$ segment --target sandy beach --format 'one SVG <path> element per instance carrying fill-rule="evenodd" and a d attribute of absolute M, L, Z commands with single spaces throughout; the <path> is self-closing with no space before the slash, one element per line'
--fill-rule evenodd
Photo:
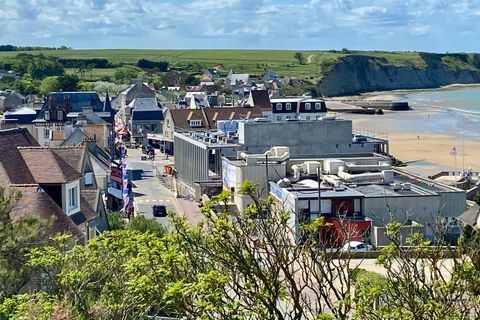
<path fill-rule="evenodd" d="M 403 169 L 425 176 L 431 175 L 444 170 L 452 170 L 456 167 L 458 171 L 472 167 L 472 170 L 480 170 L 480 136 L 462 135 L 461 121 L 458 117 L 444 110 L 436 108 L 414 108 L 414 110 L 408 111 L 387 112 L 383 115 L 373 115 L 353 114 L 349 115 L 353 122 L 354 133 L 368 135 L 388 139 L 390 154 L 402 161 L 410 163 Z M 375 95 L 369 95 L 368 99 L 377 100 L 405 100 L 405 93 L 386 92 Z M 455 146 L 457 153 L 456 157 L 449 154 Z"/>

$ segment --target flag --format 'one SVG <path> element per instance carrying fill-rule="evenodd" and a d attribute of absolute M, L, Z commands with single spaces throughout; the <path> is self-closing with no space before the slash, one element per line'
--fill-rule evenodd
<path fill-rule="evenodd" d="M 455 156 L 457 153 L 456 147 L 452 147 L 454 148 L 450 151 L 450 155 L 452 156 Z"/>

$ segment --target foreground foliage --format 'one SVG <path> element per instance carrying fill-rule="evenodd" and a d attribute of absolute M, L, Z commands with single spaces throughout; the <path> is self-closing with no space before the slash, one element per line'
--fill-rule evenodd
<path fill-rule="evenodd" d="M 296 245 L 289 229 L 291 213 L 275 208 L 273 198 L 260 199 L 255 186 L 247 181 L 239 192 L 251 197 L 252 203 L 244 212 L 234 212 L 229 209 L 230 192 L 225 191 L 205 203 L 202 208 L 204 219 L 196 226 L 192 226 L 183 218 L 171 215 L 174 231 L 160 236 L 144 230 L 117 230 L 104 233 L 84 247 L 78 246 L 69 251 L 68 236 L 56 237 L 54 246 L 32 249 L 29 266 L 43 270 L 47 289 L 43 294 L 16 296 L 3 300 L 0 309 L 1 319 L 22 319 L 33 313 L 39 319 L 85 319 L 140 319 L 144 315 L 184 316 L 190 319 L 457 319 L 478 319 L 479 241 L 477 231 L 468 229 L 457 249 L 449 253 L 453 257 L 447 259 L 442 240 L 432 244 L 417 234 L 410 236 L 405 247 L 399 237 L 400 223 L 389 224 L 388 231 L 392 244 L 384 249 L 378 261 L 387 271 L 382 275 L 360 269 L 362 260 L 329 247 L 316 235 L 326 224 L 321 217 L 302 226 L 302 245 Z"/>

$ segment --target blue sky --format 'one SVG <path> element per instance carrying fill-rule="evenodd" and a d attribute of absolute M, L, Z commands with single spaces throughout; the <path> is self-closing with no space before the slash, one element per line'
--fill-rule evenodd
<path fill-rule="evenodd" d="M 342 49 L 404 51 L 453 52 L 477 52 L 480 38 L 480 0 L 293 0 L 68 0 L 7 0 L 0 7 L 0 44 L 44 46 L 69 46 L 76 49 L 127 48 L 156 49 L 255 49 L 316 50 Z"/>

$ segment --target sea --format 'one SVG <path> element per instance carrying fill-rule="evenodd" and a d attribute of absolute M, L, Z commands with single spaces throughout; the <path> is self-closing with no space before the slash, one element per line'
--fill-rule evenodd
<path fill-rule="evenodd" d="M 435 116 L 435 127 L 433 131 L 440 132 L 454 131 L 458 134 L 464 134 L 466 139 L 473 140 L 480 140 L 480 87 L 464 89 L 455 90 L 419 91 L 410 93 L 401 101 L 408 101 L 410 106 L 415 110 L 421 111 L 427 109 L 436 108 L 442 117 Z"/>

